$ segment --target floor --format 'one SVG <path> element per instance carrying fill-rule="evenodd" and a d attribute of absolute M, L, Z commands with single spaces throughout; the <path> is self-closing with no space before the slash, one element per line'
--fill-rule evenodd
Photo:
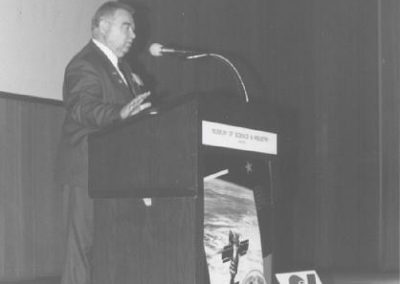
<path fill-rule="evenodd" d="M 390 273 L 384 274 L 361 273 L 354 274 L 356 273 L 335 273 L 337 274 L 325 275 L 321 275 L 321 280 L 323 284 L 400 284 L 399 274 Z"/>
<path fill-rule="evenodd" d="M 43 278 L 32 280 L 20 281 L 14 282 L 16 281 L 10 282 L 1 282 L 0 280 L 0 284 L 59 284 L 60 282 L 60 278 L 58 277 L 45 277 L 47 278 Z"/>
<path fill-rule="evenodd" d="M 400 284 L 399 275 L 397 274 L 373 274 L 365 273 L 361 274 L 347 273 L 339 273 L 341 274 L 324 275 L 320 275 L 321 280 L 323 284 Z M 50 277 L 48 278 L 37 279 L 32 281 L 6 282 L 0 282 L 0 284 L 59 284 L 61 280 L 57 277 Z M 282 284 L 288 284 L 286 283 L 279 283 Z"/>

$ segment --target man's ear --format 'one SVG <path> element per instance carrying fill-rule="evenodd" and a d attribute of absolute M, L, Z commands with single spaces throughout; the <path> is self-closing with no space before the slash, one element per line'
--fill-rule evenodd
<path fill-rule="evenodd" d="M 110 22 L 106 19 L 100 19 L 99 25 L 99 29 L 102 34 L 104 34 L 109 31 L 110 26 Z"/>

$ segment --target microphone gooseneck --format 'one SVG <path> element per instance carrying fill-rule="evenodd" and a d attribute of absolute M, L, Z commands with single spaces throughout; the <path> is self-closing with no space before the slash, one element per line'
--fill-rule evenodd
<path fill-rule="evenodd" d="M 157 57 L 161 56 L 165 54 L 173 54 L 185 57 L 185 59 L 189 60 L 198 59 L 209 57 L 215 58 L 229 66 L 233 71 L 239 81 L 242 88 L 246 103 L 248 103 L 249 99 L 247 91 L 245 85 L 241 76 L 238 70 L 230 60 L 223 56 L 219 54 L 215 53 L 201 53 L 193 51 L 185 50 L 181 50 L 170 48 L 165 48 L 162 44 L 156 43 L 152 43 L 149 48 L 150 55 Z"/>
<path fill-rule="evenodd" d="M 246 103 L 248 103 L 249 99 L 247 91 L 243 80 L 238 70 L 230 60 L 223 56 L 219 54 L 213 53 L 201 53 L 203 54 L 200 54 L 190 55 L 185 58 L 189 60 L 192 59 L 198 59 L 206 57 L 213 57 L 226 64 L 233 70 L 236 76 L 239 81 L 242 88 Z"/>

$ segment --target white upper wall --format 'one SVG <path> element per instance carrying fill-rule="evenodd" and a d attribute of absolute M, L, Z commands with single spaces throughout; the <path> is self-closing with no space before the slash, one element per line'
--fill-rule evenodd
<path fill-rule="evenodd" d="M 90 40 L 90 26 L 91 18 L 95 11 L 105 0 L 0 0 L 0 91 L 60 100 L 62 99 L 62 85 L 64 70 L 70 58 Z"/>

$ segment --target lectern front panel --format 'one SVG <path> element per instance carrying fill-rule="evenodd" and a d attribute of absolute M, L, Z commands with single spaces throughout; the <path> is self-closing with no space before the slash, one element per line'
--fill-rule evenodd
<path fill-rule="evenodd" d="M 227 283 L 249 283 L 269 283 L 271 279 L 271 269 L 265 267 L 264 258 L 271 254 L 271 241 L 273 189 L 272 184 L 272 164 L 273 156 L 277 154 L 277 134 L 269 132 L 222 123 L 202 120 L 202 153 L 204 189 L 204 244 L 210 279 L 210 284 Z"/>

